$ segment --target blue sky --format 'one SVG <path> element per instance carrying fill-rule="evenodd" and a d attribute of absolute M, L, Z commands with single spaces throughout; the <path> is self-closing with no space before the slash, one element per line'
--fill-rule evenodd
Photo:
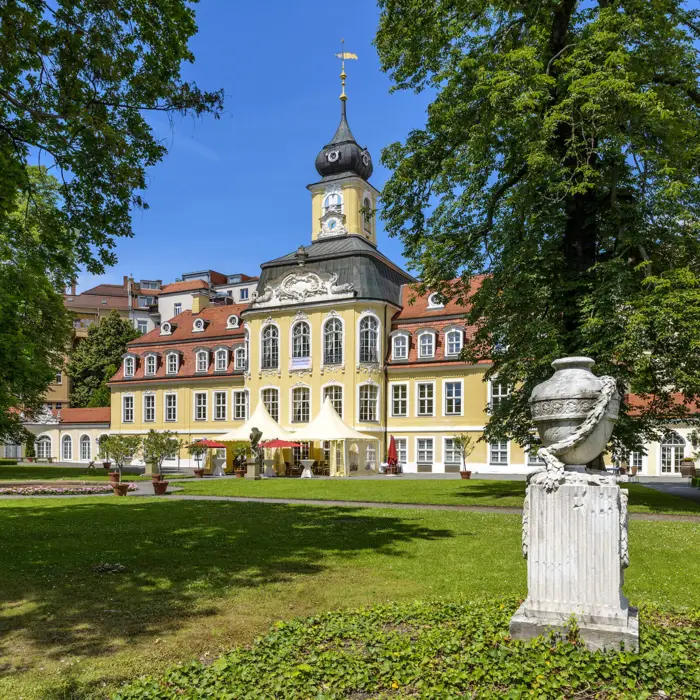
<path fill-rule="evenodd" d="M 339 122 L 340 64 L 333 54 L 340 50 L 340 39 L 345 37 L 345 49 L 357 53 L 360 60 L 347 63 L 348 119 L 356 139 L 370 150 L 376 166 L 371 181 L 380 190 L 390 174 L 378 164 L 381 148 L 423 124 L 428 97 L 409 93 L 388 94 L 392 83 L 380 70 L 378 57 L 372 43 L 378 20 L 378 10 L 373 0 L 355 0 L 351 3 L 330 3 L 317 0 L 240 3 L 229 0 L 202 0 L 196 7 L 199 32 L 191 43 L 197 62 L 185 68 L 185 77 L 208 89 L 225 89 L 225 112 L 220 120 L 176 118 L 172 127 L 164 114 L 150 117 L 156 136 L 169 144 L 170 152 L 160 164 L 150 170 L 145 198 L 151 209 L 133 214 L 134 238 L 117 242 L 118 264 L 101 277 L 81 276 L 80 289 L 100 281 L 117 282 L 127 273 L 140 278 L 173 280 L 184 272 L 202 269 L 258 274 L 260 264 L 311 241 L 310 195 L 304 186 L 318 179 L 314 166 L 315 155 L 331 138 Z M 401 242 L 388 237 L 380 227 L 378 238 L 380 250 L 401 264 Z"/>

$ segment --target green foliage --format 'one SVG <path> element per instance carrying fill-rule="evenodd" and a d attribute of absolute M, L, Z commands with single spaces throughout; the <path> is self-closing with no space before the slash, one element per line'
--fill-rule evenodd
<path fill-rule="evenodd" d="M 18 459 L 0 458 L 0 466 L 16 466 L 18 463 Z"/>
<path fill-rule="evenodd" d="M 135 435 L 126 435 L 114 434 L 107 436 L 105 440 L 101 443 L 101 449 L 105 449 L 110 458 L 121 474 L 124 467 L 131 462 L 138 453 L 142 444 L 142 438 Z"/>
<path fill-rule="evenodd" d="M 99 437 L 97 441 L 98 449 L 98 457 L 104 461 L 108 461 L 110 457 L 109 452 L 109 435 L 105 434 Z"/>
<path fill-rule="evenodd" d="M 36 456 L 35 439 L 35 435 L 31 434 L 27 435 L 24 443 L 25 447 L 25 457 L 33 458 Z"/>
<path fill-rule="evenodd" d="M 142 449 L 145 461 L 152 462 L 160 473 L 163 461 L 167 458 L 177 455 L 180 445 L 180 441 L 177 437 L 176 433 L 172 431 L 156 431 L 151 429 L 142 442 Z"/>
<path fill-rule="evenodd" d="M 116 368 L 122 363 L 122 356 L 127 350 L 127 343 L 139 336 L 138 332 L 128 320 L 121 318 L 116 310 L 112 310 L 100 323 L 90 326 L 87 337 L 78 344 L 72 355 L 67 371 L 72 381 L 71 406 L 76 407 L 110 406 L 109 389 L 106 384 L 116 372 Z"/>
<path fill-rule="evenodd" d="M 207 448 L 195 442 L 187 446 L 188 453 L 194 458 L 199 466 L 201 465 L 201 460 L 203 456 L 207 452 Z"/>
<path fill-rule="evenodd" d="M 312 618 L 279 623 L 250 648 L 239 648 L 206 666 L 197 662 L 174 667 L 160 679 L 145 678 L 116 693 L 114 700 L 169 700 L 184 697 L 306 698 L 395 697 L 444 698 L 450 697 L 513 698 L 536 697 L 540 698 L 593 697 L 636 699 L 659 697 L 658 690 L 673 698 L 696 698 L 700 692 L 700 667 L 697 663 L 699 613 L 667 614 L 649 606 L 643 608 L 640 635 L 641 653 L 615 650 L 592 653 L 581 643 L 574 627 L 563 640 L 542 637 L 527 643 L 510 640 L 507 622 L 518 606 L 515 600 L 500 602 L 391 604 L 350 612 L 334 612 Z"/>
<path fill-rule="evenodd" d="M 534 385 L 551 374 L 550 361 L 565 355 L 589 355 L 597 361 L 597 370 L 654 399 L 640 417 L 624 413 L 615 430 L 616 447 L 634 448 L 654 435 L 673 409 L 670 386 L 692 400 L 700 394 L 700 179 L 700 97 L 697 41 L 700 37 L 700 11 L 679 0 L 665 2 L 560 0 L 556 2 L 380 0 L 381 18 L 376 43 L 383 66 L 399 88 L 431 92 L 426 125 L 383 151 L 383 163 L 395 171 L 383 192 L 388 233 L 402 237 L 409 263 L 419 272 L 424 286 L 470 307 L 466 318 L 476 329 L 468 340 L 463 359 L 494 358 L 488 373 L 516 388 L 495 410 L 486 437 L 513 436 L 524 446 L 532 438 L 527 399 Z"/>

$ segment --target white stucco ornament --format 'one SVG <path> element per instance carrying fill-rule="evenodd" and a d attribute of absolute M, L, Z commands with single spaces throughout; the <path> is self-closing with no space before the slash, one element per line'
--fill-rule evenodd
<path fill-rule="evenodd" d="M 294 305 L 305 302 L 353 298 L 355 294 L 352 283 L 338 284 L 338 275 L 319 271 L 315 271 L 299 267 L 292 272 L 271 281 L 260 295 L 253 294 L 251 308 L 261 308 Z"/>

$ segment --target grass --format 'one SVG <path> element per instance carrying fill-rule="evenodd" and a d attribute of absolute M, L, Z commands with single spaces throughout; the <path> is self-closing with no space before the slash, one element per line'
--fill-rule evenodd
<path fill-rule="evenodd" d="M 109 481 L 108 471 L 101 467 L 91 470 L 80 467 L 68 467 L 45 465 L 22 464 L 15 466 L 0 466 L 0 481 L 45 480 L 53 480 Z M 138 481 L 145 480 L 150 481 L 150 477 L 124 473 L 123 481 Z M 183 474 L 175 476 L 168 475 L 168 479 L 175 478 L 185 478 L 190 475 Z"/>
<path fill-rule="evenodd" d="M 51 700 L 103 698 L 121 683 L 147 673 L 159 673 L 172 663 L 193 659 L 210 660 L 239 644 L 249 643 L 277 620 L 316 614 L 331 609 L 418 599 L 474 599 L 523 596 L 526 590 L 526 567 L 520 551 L 520 519 L 518 515 L 444 511 L 372 509 L 274 504 L 180 501 L 153 498 L 75 499 L 70 502 L 46 499 L 0 502 L 0 563 L 3 579 L 0 595 L 0 697 Z M 650 601 L 665 605 L 700 607 L 700 525 L 692 522 L 633 522 L 629 524 L 632 564 L 626 575 L 626 591 L 633 601 Z M 123 564 L 124 573 L 99 573 L 93 568 L 100 563 Z"/>
<path fill-rule="evenodd" d="M 253 481 L 242 479 L 203 479 L 183 484 L 185 494 L 204 495 L 331 500 L 477 506 L 522 507 L 526 485 L 524 481 L 468 480 L 400 480 L 369 479 L 327 480 L 276 479 Z M 629 507 L 631 512 L 641 513 L 700 514 L 700 504 L 674 495 L 653 490 L 640 484 L 635 483 L 624 486 L 630 491 Z"/>

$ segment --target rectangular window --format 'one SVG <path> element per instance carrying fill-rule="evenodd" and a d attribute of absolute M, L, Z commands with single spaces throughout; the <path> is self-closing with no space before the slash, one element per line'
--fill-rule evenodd
<path fill-rule="evenodd" d="M 395 438 L 395 444 L 397 452 L 397 458 L 400 464 L 406 464 L 408 460 L 407 457 L 407 438 Z"/>
<path fill-rule="evenodd" d="M 207 420 L 207 394 L 202 392 L 196 392 L 194 396 L 195 396 L 195 420 Z"/>
<path fill-rule="evenodd" d="M 292 447 L 293 459 L 294 463 L 297 464 L 303 459 L 309 459 L 310 447 L 308 442 L 302 442 L 300 447 Z"/>
<path fill-rule="evenodd" d="M 496 466 L 508 466 L 508 441 L 494 441 L 489 444 L 489 464 Z"/>
<path fill-rule="evenodd" d="M 491 400 L 490 405 L 492 410 L 499 406 L 502 402 L 509 394 L 508 386 L 503 382 L 493 381 L 490 383 L 491 389 Z"/>
<path fill-rule="evenodd" d="M 175 316 L 179 315 L 182 311 L 182 304 L 180 303 L 175 303 L 173 307 L 173 312 Z"/>
<path fill-rule="evenodd" d="M 249 289 L 247 288 L 241 288 L 239 291 L 239 299 L 242 301 L 248 300 L 249 296 Z"/>
<path fill-rule="evenodd" d="M 148 332 L 148 321 L 144 320 L 138 320 L 137 323 L 137 329 L 139 333 L 143 335 L 144 334 Z"/>
<path fill-rule="evenodd" d="M 227 392 L 223 391 L 214 391 L 214 420 L 227 420 Z"/>
<path fill-rule="evenodd" d="M 123 422 L 134 422 L 134 396 L 123 396 Z"/>
<path fill-rule="evenodd" d="M 271 417 L 277 422 L 279 422 L 279 393 L 277 389 L 264 389 L 262 392 L 262 401 Z"/>
<path fill-rule="evenodd" d="M 324 404 L 327 398 L 330 398 L 332 405 L 341 418 L 343 414 L 343 386 L 332 385 L 324 388 L 323 393 Z"/>
<path fill-rule="evenodd" d="M 359 392 L 359 420 L 362 422 L 376 422 L 378 419 L 378 387 L 374 385 L 361 385 Z"/>
<path fill-rule="evenodd" d="M 540 466 L 544 465 L 544 461 L 539 455 L 536 451 L 529 447 L 527 450 L 527 466 Z"/>
<path fill-rule="evenodd" d="M 419 355 L 421 358 L 434 357 L 434 344 L 435 337 L 433 333 L 429 332 L 421 333 L 419 340 Z"/>
<path fill-rule="evenodd" d="M 369 443 L 366 447 L 365 454 L 365 470 L 369 471 L 376 470 L 377 462 L 376 451 L 376 447 L 373 443 Z"/>
<path fill-rule="evenodd" d="M 228 359 L 228 354 L 227 350 L 223 349 L 216 350 L 216 371 L 224 371 L 227 369 Z"/>
<path fill-rule="evenodd" d="M 197 353 L 196 360 L 196 372 L 207 372 L 208 368 L 208 352 L 201 351 Z"/>
<path fill-rule="evenodd" d="M 455 356 L 460 354 L 463 344 L 463 334 L 461 330 L 455 329 L 446 332 L 446 354 L 450 356 Z"/>
<path fill-rule="evenodd" d="M 418 393 L 418 416 L 434 416 L 434 383 L 418 383 L 417 387 Z"/>
<path fill-rule="evenodd" d="M 170 422 L 177 422 L 177 394 L 165 394 L 165 421 Z"/>
<path fill-rule="evenodd" d="M 462 382 L 447 382 L 444 384 L 445 396 L 445 415 L 462 415 Z"/>
<path fill-rule="evenodd" d="M 310 390 L 305 387 L 298 387 L 293 389 L 292 400 L 292 422 L 298 423 L 310 421 Z"/>
<path fill-rule="evenodd" d="M 133 377 L 134 371 L 135 361 L 133 357 L 127 357 L 124 361 L 124 377 Z"/>
<path fill-rule="evenodd" d="M 628 461 L 630 468 L 637 468 L 638 471 L 641 472 L 643 468 L 643 455 L 641 451 L 633 451 L 629 453 Z"/>
<path fill-rule="evenodd" d="M 144 394 L 144 422 L 155 422 L 155 395 L 151 394 Z"/>
<path fill-rule="evenodd" d="M 11 459 L 20 459 L 21 455 L 21 445 L 14 443 L 5 443 L 4 448 L 4 457 Z"/>
<path fill-rule="evenodd" d="M 234 409 L 234 420 L 245 420 L 248 415 L 248 391 L 233 391 Z"/>
<path fill-rule="evenodd" d="M 55 384 L 59 384 L 58 385 L 62 384 L 62 372 L 61 374 L 60 372 L 56 374 L 55 380 Z"/>
<path fill-rule="evenodd" d="M 423 464 L 432 464 L 434 457 L 434 450 L 433 446 L 434 442 L 433 438 L 417 438 L 417 462 Z"/>
<path fill-rule="evenodd" d="M 408 386 L 405 384 L 392 384 L 391 387 L 392 394 L 391 398 L 392 416 L 395 417 L 406 417 L 408 414 Z"/>
<path fill-rule="evenodd" d="M 404 360 L 408 358 L 408 340 L 407 336 L 403 335 L 398 335 L 393 338 L 393 360 Z"/>
<path fill-rule="evenodd" d="M 179 366 L 179 357 L 176 353 L 172 353 L 167 356 L 167 374 L 177 374 Z"/>
<path fill-rule="evenodd" d="M 453 438 L 446 438 L 444 441 L 444 462 L 447 464 L 461 464 L 461 455 L 459 449 L 455 446 Z"/>
<path fill-rule="evenodd" d="M 145 360 L 145 374 L 149 376 L 155 375 L 156 371 L 156 356 L 152 355 L 148 355 Z"/>

